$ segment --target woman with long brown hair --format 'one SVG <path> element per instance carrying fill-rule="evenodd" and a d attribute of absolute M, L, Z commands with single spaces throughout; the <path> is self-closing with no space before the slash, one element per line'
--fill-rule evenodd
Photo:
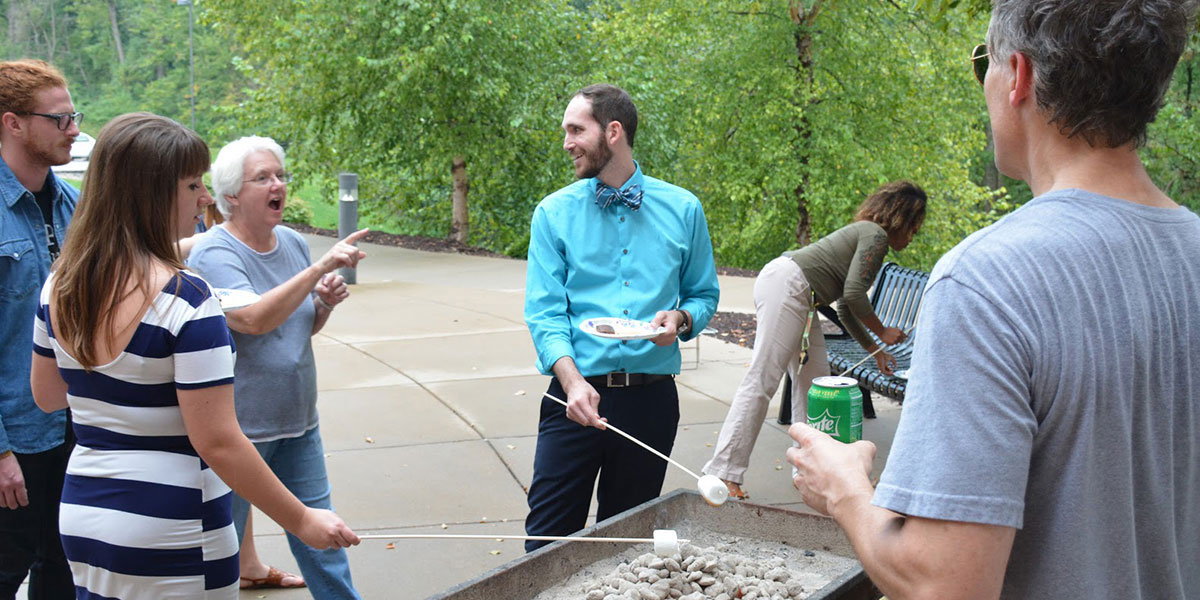
<path fill-rule="evenodd" d="M 71 407 L 77 444 L 71 457 L 63 492 L 60 525 L 64 549 L 73 567 L 76 585 L 101 598 L 147 597 L 236 598 L 238 594 L 237 543 L 231 515 L 232 488 L 307 543 L 317 548 L 344 547 L 358 542 L 357 536 L 332 512 L 306 508 L 273 475 L 238 427 L 233 408 L 233 347 L 219 304 L 205 281 L 187 270 L 180 259 L 178 240 L 191 234 L 203 209 L 213 202 L 201 178 L 209 167 L 209 148 L 195 133 L 169 119 L 143 112 L 119 116 L 104 127 L 94 150 L 71 233 L 55 269 L 43 287 L 37 317 L 31 381 L 35 399 L 45 411 Z"/>
<path fill-rule="evenodd" d="M 756 279 L 754 293 L 757 320 L 755 344 L 750 366 L 737 391 L 720 433 L 713 457 L 703 468 L 703 472 L 724 479 L 732 497 L 745 498 L 741 485 L 769 404 L 785 371 L 807 352 L 798 375 L 792 377 L 793 422 L 805 422 L 808 389 L 816 376 L 829 375 L 829 364 L 815 307 L 837 303 L 839 317 L 846 330 L 870 353 L 879 347 L 866 331 L 870 330 L 885 346 L 905 341 L 906 332 L 882 325 L 866 295 L 880 269 L 888 249 L 904 250 L 921 227 L 925 218 L 927 195 L 918 185 L 907 181 L 895 181 L 881 186 L 861 203 L 852 223 L 803 248 L 785 253 L 767 264 Z M 891 375 L 894 358 L 883 350 L 874 356 L 881 372 Z"/>

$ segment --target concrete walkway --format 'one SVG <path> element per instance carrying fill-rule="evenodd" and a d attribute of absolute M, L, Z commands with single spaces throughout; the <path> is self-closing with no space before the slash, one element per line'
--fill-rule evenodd
<path fill-rule="evenodd" d="M 531 479 L 539 399 L 549 380 L 534 370 L 535 352 L 522 318 L 525 261 L 423 252 L 364 244 L 368 257 L 360 266 L 351 298 L 337 309 L 314 342 L 318 364 L 319 408 L 335 508 L 359 534 L 412 532 L 522 534 L 526 512 L 525 491 Z M 365 599 L 421 599 L 522 556 L 522 542 L 485 540 L 397 540 L 390 548 L 387 541 L 371 540 L 349 550 L 355 582 Z M 750 350 L 710 337 L 683 345 L 684 370 L 678 379 L 682 418 L 672 457 L 697 471 L 709 459 L 728 405 L 750 359 Z M 775 421 L 775 403 L 753 454 L 746 485 L 753 502 L 803 510 L 783 455 L 791 440 Z M 279 527 L 258 513 L 254 526 L 259 553 L 270 563 L 297 572 Z M 883 398 L 875 404 L 880 418 L 864 422 L 865 436 L 881 446 L 875 470 L 883 466 L 900 411 L 895 404 Z M 753 312 L 752 279 L 721 277 L 721 311 Z M 678 469 L 669 468 L 664 491 L 694 487 L 695 481 Z M 306 591 L 243 591 L 241 598 L 305 598 Z M 331 238 L 307 236 L 315 258 L 332 245 Z"/>

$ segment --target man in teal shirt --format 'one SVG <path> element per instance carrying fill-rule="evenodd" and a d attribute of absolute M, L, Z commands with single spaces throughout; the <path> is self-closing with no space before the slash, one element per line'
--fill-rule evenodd
<path fill-rule="evenodd" d="M 537 351 L 538 370 L 554 377 L 547 392 L 568 402 L 568 408 L 543 398 L 526 530 L 531 535 L 567 535 L 584 527 L 594 486 L 597 491 L 599 521 L 660 495 L 667 463 L 617 435 L 602 431 L 609 422 L 667 455 L 672 448 L 679 418 L 678 397 L 673 379 L 681 364 L 677 339 L 689 340 L 707 325 L 717 306 L 719 291 L 706 219 L 698 199 L 688 191 L 643 174 L 631 153 L 637 126 L 637 110 L 626 91 L 602 84 L 585 87 L 574 95 L 563 116 L 564 150 L 571 156 L 578 181 L 544 198 L 533 214 L 528 261 L 525 317 Z M 587 318 L 616 317 L 647 321 L 665 330 L 650 340 L 610 340 L 583 332 L 579 327 Z M 529 541 L 525 547 L 529 552 L 545 543 Z"/>

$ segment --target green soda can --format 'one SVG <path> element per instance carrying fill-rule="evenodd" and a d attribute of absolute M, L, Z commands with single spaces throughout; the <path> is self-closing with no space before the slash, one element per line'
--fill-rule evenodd
<path fill-rule="evenodd" d="M 849 377 L 823 376 L 814 379 L 808 393 L 807 414 L 807 423 L 819 431 L 823 432 L 844 443 L 851 443 L 862 439 L 862 395 L 857 380 Z"/>

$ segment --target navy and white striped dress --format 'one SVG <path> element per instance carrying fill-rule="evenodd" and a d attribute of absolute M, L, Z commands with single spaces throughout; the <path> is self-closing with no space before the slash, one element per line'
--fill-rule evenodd
<path fill-rule="evenodd" d="M 34 331 L 34 352 L 54 358 L 67 385 L 77 444 L 69 460 L 60 513 L 62 544 L 74 576 L 78 599 L 236 598 L 238 594 L 238 548 L 231 512 L 232 492 L 195 452 L 186 434 L 176 392 L 233 383 L 233 343 L 217 300 L 201 277 L 184 271 L 178 286 L 174 279 L 159 292 L 123 353 L 111 362 L 87 372 L 55 341 L 48 306 L 53 273 L 42 288 Z"/>

